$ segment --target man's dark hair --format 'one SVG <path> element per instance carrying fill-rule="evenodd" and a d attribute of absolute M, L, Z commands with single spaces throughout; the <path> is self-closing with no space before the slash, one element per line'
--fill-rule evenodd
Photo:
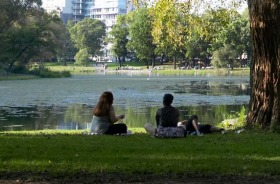
<path fill-rule="evenodd" d="M 166 105 L 171 105 L 172 101 L 173 103 L 173 97 L 174 99 L 173 95 L 172 95 L 168 93 L 164 95 L 163 99 L 163 103 Z"/>

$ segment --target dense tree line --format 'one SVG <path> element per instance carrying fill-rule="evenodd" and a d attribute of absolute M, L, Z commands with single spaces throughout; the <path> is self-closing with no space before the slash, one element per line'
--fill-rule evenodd
<path fill-rule="evenodd" d="M 119 16 L 116 24 L 110 33 L 111 40 L 113 44 L 113 48 L 122 48 L 122 62 L 124 62 L 126 53 L 135 53 L 138 59 L 154 66 L 156 61 L 170 60 L 174 61 L 174 68 L 176 68 L 176 64 L 184 62 L 183 66 L 193 67 L 197 65 L 206 67 L 212 65 L 219 68 L 224 67 L 242 67 L 248 65 L 248 61 L 244 54 L 248 56 L 251 52 L 251 48 L 248 13 L 246 11 L 241 15 L 236 11 L 229 9 L 222 8 L 207 10 L 199 16 L 191 12 L 191 9 L 187 8 L 185 4 L 161 0 L 157 2 L 156 6 L 148 8 L 146 7 L 140 7 L 126 15 Z M 119 49 L 112 49 L 113 53 L 117 56 L 121 55 Z M 130 38 L 125 41 L 117 42 L 125 38 Z"/>
<path fill-rule="evenodd" d="M 1 2 L 0 24 L 1 22 L 0 37 L 1 41 L 0 46 L 0 66 L 7 71 L 11 71 L 20 68 L 24 68 L 30 61 L 43 61 L 52 58 L 66 62 L 75 58 L 77 64 L 87 65 L 91 58 L 102 54 L 102 50 L 109 42 L 113 44 L 111 50 L 121 64 L 126 58 L 132 55 L 149 65 L 155 66 L 156 61 L 163 63 L 164 60 L 174 60 L 174 69 L 178 60 L 182 66 L 189 66 L 193 67 L 198 64 L 199 59 L 201 66 L 210 66 L 210 58 L 214 56 L 212 64 L 217 67 L 236 66 L 241 66 L 247 64 L 236 58 L 241 58 L 242 53 L 250 53 L 248 20 L 245 15 L 241 16 L 237 13 L 225 9 L 221 9 L 206 11 L 200 16 L 190 13 L 190 9 L 186 8 L 184 4 L 178 3 L 169 3 L 169 1 L 159 1 L 155 7 L 147 8 L 139 8 L 132 12 L 126 15 L 118 16 L 117 24 L 113 28 L 106 38 L 106 27 L 104 23 L 98 20 L 87 18 L 77 23 L 70 22 L 65 26 L 55 13 L 48 14 L 42 9 L 40 0 L 5 0 Z M 194 22 L 201 25 L 195 26 Z M 198 31 L 198 27 L 204 29 Z M 228 48 L 232 52 L 227 52 Z"/>

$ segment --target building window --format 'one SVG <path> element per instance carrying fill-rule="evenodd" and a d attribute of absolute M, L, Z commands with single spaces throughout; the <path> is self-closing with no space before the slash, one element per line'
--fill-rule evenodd
<path fill-rule="evenodd" d="M 94 9 L 94 12 L 101 12 L 101 9 Z"/>

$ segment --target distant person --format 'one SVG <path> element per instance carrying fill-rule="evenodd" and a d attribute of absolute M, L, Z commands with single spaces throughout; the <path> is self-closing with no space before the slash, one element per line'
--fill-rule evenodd
<path fill-rule="evenodd" d="M 158 137 L 164 138 L 171 137 L 184 137 L 185 135 L 185 130 L 183 126 L 177 126 L 179 121 L 179 110 L 171 105 L 173 101 L 173 95 L 169 94 L 165 94 L 163 98 L 163 107 L 157 110 L 156 116 L 155 116 L 157 127 L 156 127 L 149 123 L 145 124 L 144 129 L 153 136 Z"/>
<path fill-rule="evenodd" d="M 193 115 L 187 120 L 185 120 L 179 123 L 179 125 L 185 125 L 185 127 L 187 134 L 196 135 L 201 135 L 216 132 L 223 132 L 224 130 L 223 128 L 219 128 L 215 126 L 208 124 L 199 124 L 198 121 L 198 117 L 197 115 Z"/>
<path fill-rule="evenodd" d="M 114 98 L 112 93 L 108 91 L 104 91 L 101 95 L 97 104 L 93 110 L 93 116 L 91 129 L 91 133 L 100 134 L 126 134 L 127 132 L 127 126 L 123 123 L 116 123 L 126 117 L 123 115 L 116 116 L 113 105 L 112 106 Z"/>

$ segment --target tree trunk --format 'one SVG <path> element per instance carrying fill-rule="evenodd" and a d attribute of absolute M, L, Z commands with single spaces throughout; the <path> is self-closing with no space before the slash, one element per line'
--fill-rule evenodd
<path fill-rule="evenodd" d="M 156 56 L 153 56 L 152 59 L 152 66 L 154 69 L 156 61 Z"/>
<path fill-rule="evenodd" d="M 248 0 L 248 4 L 250 19 L 250 26 L 252 38 L 252 59 L 250 80 L 251 86 L 251 90 L 248 115 L 247 118 L 247 125 L 259 125 L 263 128 L 268 128 L 273 121 L 275 125 L 280 126 L 279 117 L 279 99 L 280 91 L 279 74 L 280 66 L 279 68 L 280 46 L 280 26 L 279 22 L 280 18 L 280 7 L 279 0 Z"/>
<path fill-rule="evenodd" d="M 173 64 L 175 70 L 176 68 L 176 57 L 174 55 L 173 60 Z"/>
<path fill-rule="evenodd" d="M 122 66 L 121 58 L 118 56 L 117 55 L 117 59 L 119 64 L 119 68 L 123 67 Z"/>

